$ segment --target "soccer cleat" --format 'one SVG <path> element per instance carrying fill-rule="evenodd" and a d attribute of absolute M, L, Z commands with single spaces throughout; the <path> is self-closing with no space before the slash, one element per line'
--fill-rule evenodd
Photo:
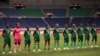
<path fill-rule="evenodd" d="M 64 47 L 63 49 L 65 50 L 67 48 Z"/>
<path fill-rule="evenodd" d="M 93 48 L 92 44 L 91 47 L 92 48 Z"/>
<path fill-rule="evenodd" d="M 55 47 L 54 50 L 57 50 Z"/>
<path fill-rule="evenodd" d="M 33 51 L 34 52 L 35 52 L 34 48 Z"/>
<path fill-rule="evenodd" d="M 61 50 L 59 47 L 58 50 Z"/>
<path fill-rule="evenodd" d="M 39 48 L 38 51 L 41 51 Z"/>
<path fill-rule="evenodd" d="M 74 49 L 72 46 L 71 49 Z"/>
<path fill-rule="evenodd" d="M 98 47 L 98 45 L 95 45 L 95 47 Z"/>
<path fill-rule="evenodd" d="M 70 48 L 66 47 L 67 50 Z"/>
<path fill-rule="evenodd" d="M 2 53 L 5 54 L 5 52 Z"/>
<path fill-rule="evenodd" d="M 16 51 L 13 52 L 16 53 Z"/>
<path fill-rule="evenodd" d="M 13 53 L 11 52 L 13 51 L 9 51 L 9 54 Z"/>
<path fill-rule="evenodd" d="M 81 48 L 79 46 L 76 48 Z"/>

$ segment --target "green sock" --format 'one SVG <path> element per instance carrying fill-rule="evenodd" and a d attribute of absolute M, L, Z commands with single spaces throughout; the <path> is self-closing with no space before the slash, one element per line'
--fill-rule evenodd
<path fill-rule="evenodd" d="M 59 42 L 57 42 L 57 46 L 59 49 Z"/>
<path fill-rule="evenodd" d="M 66 47 L 68 47 L 68 43 L 66 43 Z"/>
<path fill-rule="evenodd" d="M 64 47 L 66 47 L 66 41 L 64 44 Z"/>
<path fill-rule="evenodd" d="M 33 49 L 35 49 L 36 45 L 35 43 Z"/>
<path fill-rule="evenodd" d="M 39 43 L 38 45 L 37 43 L 38 49 L 40 49 Z"/>
<path fill-rule="evenodd" d="M 74 47 L 73 45 L 74 49 L 76 46 L 76 42 L 74 42 Z"/>
<path fill-rule="evenodd" d="M 54 48 L 56 48 L 56 42 L 54 42 Z"/>
<path fill-rule="evenodd" d="M 80 47 L 82 47 L 82 41 L 79 43 L 81 44 Z"/>
<path fill-rule="evenodd" d="M 73 42 L 71 42 L 71 46 L 73 49 Z"/>
<path fill-rule="evenodd" d="M 78 42 L 78 47 L 80 47 L 80 42 Z"/>
<path fill-rule="evenodd" d="M 87 46 L 87 41 L 85 41 L 84 44 L 84 46 Z"/>
<path fill-rule="evenodd" d="M 87 41 L 87 45 L 89 46 L 89 41 Z"/>

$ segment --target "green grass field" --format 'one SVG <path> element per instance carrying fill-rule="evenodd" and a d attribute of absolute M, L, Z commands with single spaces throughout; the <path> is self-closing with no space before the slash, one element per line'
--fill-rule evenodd
<path fill-rule="evenodd" d="M 77 49 L 63 50 L 63 43 L 64 41 L 63 42 L 63 37 L 61 33 L 60 36 L 60 47 L 62 50 L 60 50 L 54 51 L 53 49 L 54 45 L 53 47 L 54 43 L 53 45 L 54 41 L 52 34 L 51 37 L 51 47 L 50 45 L 51 49 L 49 50 L 43 50 L 44 46 L 44 39 L 43 35 L 41 35 L 40 46 L 40 47 L 42 51 L 40 53 L 39 51 L 35 52 L 30 52 L 24 51 L 24 38 L 22 34 L 22 38 L 21 36 L 22 40 L 21 42 L 23 43 L 21 43 L 22 49 L 22 53 L 18 53 L 20 52 L 9 54 L 8 52 L 5 52 L 7 53 L 3 55 L 2 53 L 3 47 L 2 49 L 3 43 L 3 38 L 4 37 L 0 36 L 0 56 L 99 56 L 100 54 L 100 46 L 99 42 L 100 43 L 99 39 L 100 41 L 100 36 L 98 33 L 98 45 L 99 47 L 97 48 L 91 48 Z M 31 35 L 31 50 L 33 49 L 33 45 L 34 43 L 33 38 Z M 13 52 L 13 47 L 14 41 L 13 43 L 13 38 L 11 35 L 12 46 L 12 50 Z M 71 45 L 71 43 L 70 45 L 71 41 L 69 41 L 69 48 Z M 6 48 L 6 51 L 9 51 L 8 50 L 8 48 Z M 90 38 L 90 40 L 91 40 L 91 39 Z"/>

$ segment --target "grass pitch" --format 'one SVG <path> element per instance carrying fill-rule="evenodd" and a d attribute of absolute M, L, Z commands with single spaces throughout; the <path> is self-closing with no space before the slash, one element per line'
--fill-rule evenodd
<path fill-rule="evenodd" d="M 21 39 L 22 40 L 21 43 L 22 52 L 20 54 L 19 52 L 10 54 L 8 52 L 8 46 L 6 46 L 6 54 L 2 54 L 3 47 L 2 49 L 3 43 L 3 38 L 4 37 L 0 36 L 0 56 L 99 56 L 100 54 L 100 43 L 99 45 L 100 41 L 99 42 L 100 38 L 100 34 L 98 34 L 98 43 L 97 43 L 99 47 L 97 48 L 85 48 L 77 49 L 63 50 L 63 46 L 64 43 L 62 34 L 60 34 L 60 47 L 62 50 L 53 51 L 55 50 L 53 50 L 54 46 L 54 38 L 51 34 L 51 43 L 50 50 L 44 50 L 44 39 L 43 35 L 41 35 L 40 40 L 40 47 L 42 51 L 40 53 L 39 51 L 33 52 L 32 51 L 30 52 L 24 50 L 24 38 L 22 34 Z M 31 50 L 33 49 L 34 39 L 33 41 L 33 37 L 31 34 Z M 14 43 L 13 38 L 11 35 L 11 40 L 12 50 L 13 52 L 13 45 Z M 71 41 L 70 41 L 69 42 L 69 48 L 71 45 Z M 91 44 L 91 40 L 90 38 L 90 42 Z M 69 37 L 69 41 L 70 39 Z M 77 42 L 78 44 L 78 41 Z"/>

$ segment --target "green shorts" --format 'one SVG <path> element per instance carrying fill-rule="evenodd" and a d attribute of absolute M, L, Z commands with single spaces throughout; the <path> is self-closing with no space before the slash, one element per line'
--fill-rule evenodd
<path fill-rule="evenodd" d="M 78 36 L 78 40 L 81 41 L 83 41 L 83 36 Z"/>
<path fill-rule="evenodd" d="M 72 43 L 73 42 L 76 42 L 76 38 L 71 38 Z"/>
<path fill-rule="evenodd" d="M 25 40 L 26 45 L 27 44 L 30 44 L 32 42 L 29 40 Z"/>
<path fill-rule="evenodd" d="M 68 42 L 67 43 L 69 42 L 69 38 L 64 38 L 64 42 Z"/>
<path fill-rule="evenodd" d="M 11 44 L 11 40 L 9 39 L 4 39 L 4 44 L 12 45 Z"/>
<path fill-rule="evenodd" d="M 40 39 L 34 39 L 35 42 L 40 42 Z"/>
<path fill-rule="evenodd" d="M 61 38 L 54 38 L 55 40 L 59 40 Z"/>

